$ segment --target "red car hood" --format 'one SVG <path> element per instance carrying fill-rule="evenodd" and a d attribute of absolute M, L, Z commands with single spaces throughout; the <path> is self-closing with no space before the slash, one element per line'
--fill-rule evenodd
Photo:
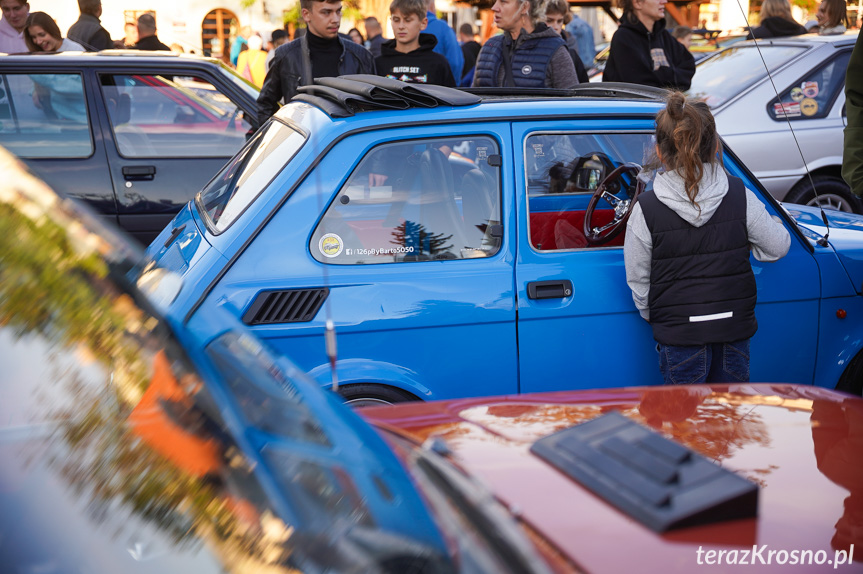
<path fill-rule="evenodd" d="M 688 572 L 717 560 L 719 551 L 725 551 L 719 571 L 734 570 L 753 562 L 759 569 L 807 571 L 834 568 L 838 550 L 856 546 L 851 564 L 838 564 L 838 572 L 863 572 L 863 400 L 822 389 L 784 385 L 713 385 L 705 386 L 637 388 L 555 393 L 421 403 L 363 409 L 361 415 L 378 427 L 421 441 L 436 434 L 446 440 L 455 462 L 486 485 L 528 525 L 587 572 Z M 536 440 L 594 417 L 613 409 L 689 447 L 713 461 L 761 485 L 758 518 L 723 522 L 658 534 L 640 525 L 528 451 Z"/>

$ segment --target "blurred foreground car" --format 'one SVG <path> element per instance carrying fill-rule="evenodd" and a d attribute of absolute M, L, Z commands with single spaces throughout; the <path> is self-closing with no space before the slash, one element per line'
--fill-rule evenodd
<path fill-rule="evenodd" d="M 216 59 L 159 52 L 110 50 L 97 53 L 65 52 L 56 54 L 3 56 L 0 60 L 0 144 L 26 162 L 29 168 L 57 191 L 89 202 L 99 213 L 146 244 L 152 240 L 188 200 L 245 144 L 247 133 L 257 128 L 256 109 L 257 90 Z"/>
<path fill-rule="evenodd" d="M 845 114 L 845 74 L 850 55 L 858 36 L 855 31 L 842 35 L 825 36 L 811 35 L 760 40 L 741 42 L 698 64 L 689 93 L 693 96 L 705 98 L 714 113 L 719 131 L 727 143 L 771 194 L 780 201 L 809 205 L 819 204 L 826 208 L 863 214 L 863 203 L 853 195 L 841 176 Z M 772 83 L 768 78 L 765 63 L 772 76 Z"/>
<path fill-rule="evenodd" d="M 777 570 L 788 564 L 859 572 L 863 483 L 858 457 L 863 439 L 863 400 L 823 389 L 763 385 L 611 390 L 405 405 L 365 410 L 368 423 L 284 359 L 276 357 L 225 310 L 195 317 L 186 325 L 160 316 L 176 285 L 171 274 L 146 263 L 135 248 L 27 174 L 4 151 L 0 154 L 0 361 L 0 454 L 0 563 L 5 573 L 294 573 L 298 572 L 403 573 L 691 572 L 702 564 L 743 564 Z M 591 482 L 575 467 L 594 473 L 630 500 L 609 505 L 581 484 Z M 714 483 L 727 489 L 719 505 L 706 503 Z M 668 521 L 681 507 L 690 509 L 683 522 Z"/>
<path fill-rule="evenodd" d="M 338 333 L 338 378 L 341 393 L 350 400 L 388 402 L 616 386 L 621 381 L 661 384 L 651 327 L 638 315 L 625 279 L 622 248 L 627 214 L 637 187 L 634 175 L 653 149 L 654 116 L 662 104 L 653 89 L 611 84 L 580 86 L 568 98 L 546 94 L 479 96 L 444 88 L 424 89 L 438 100 L 398 82 L 376 102 L 361 95 L 321 91 L 361 108 L 393 106 L 426 96 L 425 107 L 353 112 L 336 102 L 307 92 L 308 100 L 288 103 L 176 218 L 149 247 L 150 256 L 185 280 L 168 314 L 186 322 L 228 300 L 254 333 L 328 385 L 330 368 L 322 336 L 328 318 Z M 818 242 L 827 233 L 817 210 L 800 206 L 786 214 L 726 147 L 725 167 L 763 198 L 769 212 L 782 220 L 792 237 L 789 255 L 774 263 L 752 262 L 758 287 L 758 331 L 752 342 L 751 380 L 774 380 L 860 391 L 863 337 L 863 217 L 830 211 L 830 242 Z"/>

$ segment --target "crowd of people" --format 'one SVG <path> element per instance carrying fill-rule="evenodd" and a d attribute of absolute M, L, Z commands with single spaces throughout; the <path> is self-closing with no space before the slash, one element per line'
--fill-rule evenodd
<path fill-rule="evenodd" d="M 102 7 L 101 0 L 77 0 L 80 12 L 79 18 L 68 28 L 65 38 L 54 18 L 42 11 L 31 12 L 29 4 L 26 0 L 0 0 L 0 8 L 2 15 L 0 22 L 0 52 L 9 54 L 30 52 L 97 51 L 114 48 L 123 48 L 143 50 L 173 50 L 158 39 L 155 18 L 150 12 L 140 15 L 135 23 L 126 23 L 124 39 L 112 40 L 110 34 L 101 24 Z"/>
<path fill-rule="evenodd" d="M 457 34 L 446 22 L 436 17 L 435 0 L 393 1 L 389 9 L 394 39 L 385 40 L 381 23 L 373 16 L 362 20 L 364 31 L 354 27 L 346 34 L 341 34 L 341 0 L 300 0 L 301 16 L 306 26 L 296 29 L 292 40 L 284 28 L 266 34 L 242 27 L 223 48 L 223 59 L 262 90 L 262 112 L 293 96 L 297 88 L 315 77 L 359 73 L 377 74 L 405 81 L 433 83 L 448 86 L 569 88 L 586 81 L 595 56 L 594 31 L 584 20 L 572 13 L 567 0 L 496 0 L 491 9 L 499 33 L 481 44 L 472 23 L 462 23 Z M 665 0 L 617 0 L 623 11 L 618 29 L 613 35 L 603 80 L 687 90 L 696 67 L 688 46 L 693 30 L 686 26 L 666 29 Z M 47 52 L 117 48 L 183 51 L 178 45 L 168 46 L 158 39 L 154 15 L 146 13 L 126 25 L 124 38 L 115 41 L 101 24 L 101 0 L 78 0 L 80 16 L 64 37 L 53 19 L 45 12 L 31 12 L 27 0 L 0 0 L 0 53 Z M 792 18 L 789 0 L 763 0 L 759 25 L 749 29 L 749 36 L 756 38 L 795 35 L 818 30 L 820 34 L 842 34 L 848 25 L 845 0 L 823 0 L 818 7 L 815 20 L 802 25 Z"/>

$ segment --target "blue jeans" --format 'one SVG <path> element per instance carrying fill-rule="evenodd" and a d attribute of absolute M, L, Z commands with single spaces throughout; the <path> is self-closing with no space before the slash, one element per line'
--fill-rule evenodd
<path fill-rule="evenodd" d="M 658 344 L 660 370 L 663 376 L 665 384 L 678 385 L 683 384 L 737 382 L 749 382 L 750 339 L 727 343 L 717 343 L 693 346 L 675 346 Z"/>

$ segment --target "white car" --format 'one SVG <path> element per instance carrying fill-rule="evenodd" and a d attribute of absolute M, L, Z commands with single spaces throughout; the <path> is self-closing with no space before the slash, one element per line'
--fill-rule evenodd
<path fill-rule="evenodd" d="M 720 134 L 774 197 L 781 201 L 863 213 L 863 202 L 854 196 L 841 177 L 845 115 L 845 72 L 858 33 L 829 36 L 808 35 L 740 42 L 699 63 L 689 93 L 693 96 L 705 98 L 714 113 Z M 770 69 L 773 82 L 768 79 L 766 67 Z"/>

